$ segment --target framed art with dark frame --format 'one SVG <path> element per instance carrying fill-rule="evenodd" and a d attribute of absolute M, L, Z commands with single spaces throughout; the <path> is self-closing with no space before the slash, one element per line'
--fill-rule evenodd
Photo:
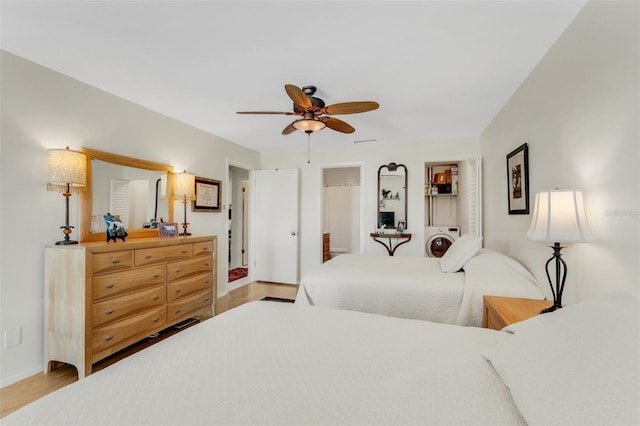
<path fill-rule="evenodd" d="M 508 189 L 508 214 L 529 214 L 529 185 L 528 162 L 528 144 L 524 143 L 507 155 Z"/>
<path fill-rule="evenodd" d="M 192 203 L 192 211 L 213 212 L 221 212 L 221 181 L 217 180 L 204 178 L 195 176 L 195 199 Z"/>

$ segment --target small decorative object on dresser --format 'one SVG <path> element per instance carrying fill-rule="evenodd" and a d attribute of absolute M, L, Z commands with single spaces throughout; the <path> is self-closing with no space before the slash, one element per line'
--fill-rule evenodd
<path fill-rule="evenodd" d="M 547 300 L 532 299 L 508 297 L 483 295 L 483 314 L 482 327 L 499 330 L 511 324 L 522 321 L 535 316 L 539 314 L 541 309 L 549 307 L 551 302 Z"/>
<path fill-rule="evenodd" d="M 169 238 L 176 237 L 178 234 L 178 224 L 176 223 L 160 223 L 158 226 L 158 236 L 161 238 Z"/>
<path fill-rule="evenodd" d="M 117 238 L 121 238 L 123 242 L 128 235 L 121 220 L 119 216 L 114 216 L 108 213 L 103 216 L 105 221 L 107 231 L 106 232 L 106 241 L 109 242 L 112 238 L 115 243 Z"/>

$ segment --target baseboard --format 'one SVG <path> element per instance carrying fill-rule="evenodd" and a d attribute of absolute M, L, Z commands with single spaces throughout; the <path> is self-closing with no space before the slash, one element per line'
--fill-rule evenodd
<path fill-rule="evenodd" d="M 10 385 L 18 382 L 32 376 L 43 372 L 43 364 L 40 365 L 11 376 L 0 380 L 0 389 Z"/>

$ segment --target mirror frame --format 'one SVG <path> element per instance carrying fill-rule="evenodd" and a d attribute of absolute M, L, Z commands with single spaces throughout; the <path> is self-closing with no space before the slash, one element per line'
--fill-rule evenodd
<path fill-rule="evenodd" d="M 106 236 L 106 232 L 99 232 L 91 233 L 90 228 L 92 212 L 92 199 L 93 193 L 91 160 L 95 159 L 119 165 L 147 170 L 167 172 L 167 200 L 173 200 L 173 181 L 172 174 L 175 172 L 173 166 L 134 158 L 83 147 L 79 150 L 87 155 L 87 177 L 86 175 L 87 184 L 85 191 L 80 193 L 80 215 L 79 238 L 79 242 L 107 241 Z M 140 238 L 157 237 L 159 232 L 154 228 L 133 228 L 126 230 L 130 239 Z M 167 222 L 173 222 L 173 202 L 168 202 Z"/>
<path fill-rule="evenodd" d="M 376 230 L 379 226 L 380 214 L 380 203 L 382 194 L 381 193 L 380 179 L 382 170 L 386 168 L 390 171 L 395 171 L 399 168 L 403 168 L 405 176 L 404 189 L 404 204 L 405 212 L 404 225 L 405 229 L 408 229 L 408 218 L 407 220 L 408 212 L 407 208 L 408 182 L 408 172 L 407 167 L 403 164 L 397 164 L 394 162 L 385 165 L 381 165 L 378 170 L 377 195 L 377 205 L 376 226 Z M 394 225 L 393 229 L 397 229 Z"/>

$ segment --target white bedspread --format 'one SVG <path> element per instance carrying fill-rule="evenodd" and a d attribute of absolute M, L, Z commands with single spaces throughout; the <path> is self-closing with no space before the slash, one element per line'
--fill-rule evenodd
<path fill-rule="evenodd" d="M 296 299 L 296 304 L 303 304 L 373 313 L 396 317 L 470 326 L 482 326 L 482 298 L 484 294 L 541 299 L 545 296 L 537 286 L 535 278 L 518 262 L 493 250 L 483 249 L 465 265 L 464 271 L 453 273 L 442 273 L 438 258 L 417 257 L 364 256 L 348 254 L 337 256 L 302 278 Z"/>
<path fill-rule="evenodd" d="M 376 315 L 274 302 L 254 302 L 234 309 L 186 330 L 82 380 L 59 390 L 2 419 L 2 425 L 196 425 L 221 424 L 298 425 L 365 425 L 524 424 L 507 388 L 481 353 L 509 335 L 497 331 L 399 319 Z"/>

